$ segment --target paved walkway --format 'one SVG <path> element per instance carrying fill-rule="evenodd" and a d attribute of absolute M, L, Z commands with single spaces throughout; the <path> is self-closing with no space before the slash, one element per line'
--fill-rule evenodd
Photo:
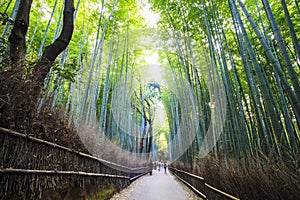
<path fill-rule="evenodd" d="M 175 177 L 171 175 L 167 172 L 166 174 L 162 171 L 153 170 L 152 177 L 148 174 L 140 178 L 134 182 L 127 188 L 112 197 L 111 200 L 193 200 L 202 199 L 197 196 L 188 188 L 183 184 L 181 182 L 177 182 Z"/>

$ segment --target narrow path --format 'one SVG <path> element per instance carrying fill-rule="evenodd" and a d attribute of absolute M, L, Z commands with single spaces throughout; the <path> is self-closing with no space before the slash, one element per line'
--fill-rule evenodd
<path fill-rule="evenodd" d="M 201 198 L 197 196 L 188 188 L 183 184 L 181 182 L 177 182 L 175 177 L 171 175 L 167 172 L 166 174 L 162 171 L 153 170 L 152 177 L 148 174 L 142 177 L 136 181 L 132 183 L 129 187 L 123 190 L 119 193 L 113 196 L 110 200 L 196 200 Z"/>

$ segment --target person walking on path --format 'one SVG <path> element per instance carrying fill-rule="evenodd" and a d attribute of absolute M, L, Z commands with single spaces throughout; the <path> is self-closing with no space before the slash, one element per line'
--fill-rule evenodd
<path fill-rule="evenodd" d="M 150 177 L 152 175 L 153 165 L 152 161 L 151 160 L 148 167 L 149 173 Z"/>
<path fill-rule="evenodd" d="M 166 173 L 167 164 L 166 161 L 165 163 L 164 161 L 164 171 L 166 175 L 167 171 Z"/>

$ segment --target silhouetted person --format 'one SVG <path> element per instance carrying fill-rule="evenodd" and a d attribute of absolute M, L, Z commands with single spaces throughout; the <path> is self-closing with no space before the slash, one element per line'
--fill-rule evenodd
<path fill-rule="evenodd" d="M 154 163 L 150 162 L 148 167 L 149 169 L 149 175 L 152 175 L 153 165 L 153 164 Z"/>
<path fill-rule="evenodd" d="M 168 163 L 164 162 L 164 172 L 166 173 L 167 164 Z"/>

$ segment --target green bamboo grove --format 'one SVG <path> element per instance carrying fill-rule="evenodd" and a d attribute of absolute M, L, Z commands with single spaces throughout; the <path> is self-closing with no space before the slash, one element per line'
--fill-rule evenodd
<path fill-rule="evenodd" d="M 192 164 L 207 156 L 220 159 L 247 157 L 263 155 L 285 159 L 299 155 L 300 123 L 300 85 L 299 81 L 300 57 L 300 47 L 298 38 L 300 37 L 300 10 L 297 0 L 252 0 L 248 1 L 236 0 L 195 0 L 169 0 L 165 1 L 151 0 L 147 3 L 143 1 L 107 0 L 98 1 L 76 0 L 74 4 L 74 31 L 69 45 L 57 58 L 45 80 L 44 88 L 39 99 L 38 109 L 49 109 L 64 108 L 62 115 L 68 118 L 70 126 L 75 126 L 90 152 L 109 159 L 108 152 L 104 155 L 105 148 L 111 147 L 120 148 L 123 153 L 133 159 L 159 159 L 160 140 L 168 143 L 166 159 L 173 161 L 179 159 Z M 40 58 L 45 47 L 56 39 L 63 28 L 64 0 L 41 0 L 32 2 L 29 27 L 26 37 L 26 54 L 24 75 L 31 73 L 31 64 Z M 2 0 L 0 4 L 1 12 L 1 45 L 0 60 L 2 69 L 9 60 L 9 36 L 14 24 L 14 20 L 21 0 Z M 160 15 L 157 23 L 151 27 L 148 20 L 143 14 L 143 6 Z M 152 73 L 145 70 L 146 65 L 150 70 L 156 67 L 162 70 L 162 82 L 150 78 Z M 155 106 L 162 105 L 165 113 L 162 125 L 158 126 Z M 148 62 L 144 58 L 149 54 L 158 54 L 158 63 Z"/>

